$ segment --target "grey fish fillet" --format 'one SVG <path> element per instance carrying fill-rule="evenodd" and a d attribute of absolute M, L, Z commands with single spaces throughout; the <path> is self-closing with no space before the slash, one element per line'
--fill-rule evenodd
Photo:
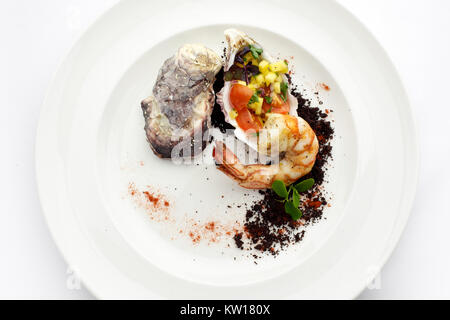
<path fill-rule="evenodd" d="M 210 118 L 214 104 L 215 97 L 213 86 L 216 75 L 222 67 L 221 58 L 213 51 L 202 45 L 192 44 L 186 44 L 180 48 L 174 56 L 166 60 L 160 70 L 155 84 L 153 88 L 153 94 L 141 102 L 141 106 L 145 120 L 145 130 L 147 138 L 154 153 L 161 158 L 171 158 L 175 156 L 192 157 L 203 151 L 207 142 L 202 139 L 203 133 L 210 128 Z"/>

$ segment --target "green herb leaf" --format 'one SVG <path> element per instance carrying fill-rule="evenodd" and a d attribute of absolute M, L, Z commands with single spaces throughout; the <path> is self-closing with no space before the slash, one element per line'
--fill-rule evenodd
<path fill-rule="evenodd" d="M 288 192 L 285 185 L 283 181 L 279 180 L 275 180 L 272 184 L 272 188 L 275 193 L 282 198 L 286 199 L 288 196 Z"/>
<path fill-rule="evenodd" d="M 259 98 L 256 92 L 254 93 L 253 94 L 248 103 L 249 106 L 251 104 L 259 101 Z"/>
<path fill-rule="evenodd" d="M 265 96 L 264 98 L 267 103 L 270 104 L 271 104 L 273 99 L 271 99 L 273 98 L 269 96 Z"/>
<path fill-rule="evenodd" d="M 259 89 L 256 91 L 257 95 L 261 95 L 262 94 L 262 90 L 260 89 Z"/>
<path fill-rule="evenodd" d="M 301 210 L 296 207 L 293 203 L 292 201 L 286 201 L 285 204 L 285 211 L 291 216 L 293 220 L 297 220 L 301 218 L 302 214 Z"/>
<path fill-rule="evenodd" d="M 293 205 L 296 207 L 298 207 L 300 202 L 300 197 L 298 192 L 297 189 L 293 188 L 293 192 L 292 199 Z"/>
<path fill-rule="evenodd" d="M 258 48 L 252 45 L 249 46 L 249 47 L 253 57 L 256 59 L 259 59 L 259 55 L 264 51 L 260 48 Z"/>
<path fill-rule="evenodd" d="M 309 178 L 311 179 L 307 179 L 300 182 L 294 186 L 296 190 L 300 193 L 302 192 L 306 192 L 307 190 L 311 189 L 315 182 L 313 178 Z"/>
<path fill-rule="evenodd" d="M 288 101 L 287 100 L 287 96 L 288 84 L 286 82 L 282 82 L 280 85 L 280 89 L 282 94 L 281 96 L 284 102 Z"/>

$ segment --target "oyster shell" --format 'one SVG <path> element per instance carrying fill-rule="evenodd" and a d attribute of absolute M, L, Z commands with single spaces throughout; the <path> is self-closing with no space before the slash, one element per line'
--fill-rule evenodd
<path fill-rule="evenodd" d="M 180 48 L 174 56 L 166 60 L 160 70 L 155 84 L 153 88 L 153 94 L 141 102 L 141 106 L 145 120 L 145 130 L 148 141 L 154 153 L 161 158 L 171 158 L 175 156 L 192 157 L 200 153 L 206 147 L 206 142 L 203 138 L 203 133 L 210 128 L 210 117 L 214 103 L 214 96 L 213 85 L 216 75 L 222 67 L 222 61 L 216 53 L 202 45 L 194 44 L 186 44 Z"/>
<path fill-rule="evenodd" d="M 230 102 L 229 96 L 233 81 L 225 81 L 224 86 L 221 91 L 217 94 L 216 101 L 221 107 L 225 117 L 225 121 L 229 123 L 235 127 L 235 136 L 255 150 L 258 151 L 257 137 L 253 134 L 246 133 L 238 126 L 236 121 L 230 117 L 230 112 L 233 108 Z M 224 33 L 227 43 L 228 48 L 224 68 L 225 72 L 229 70 L 233 65 L 235 61 L 236 55 L 241 49 L 248 45 L 252 45 L 258 48 L 263 48 L 259 43 L 245 33 L 236 29 L 232 28 L 224 31 Z M 298 100 L 291 95 L 289 87 L 287 97 L 290 107 L 289 114 L 297 116 Z M 265 50 L 262 51 L 261 57 L 271 63 L 275 62 L 275 59 Z M 287 77 L 283 74 L 283 78 L 286 83 L 289 82 Z"/>

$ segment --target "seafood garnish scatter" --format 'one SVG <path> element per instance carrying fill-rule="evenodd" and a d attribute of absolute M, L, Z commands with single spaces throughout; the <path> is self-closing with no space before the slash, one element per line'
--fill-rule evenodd
<path fill-rule="evenodd" d="M 319 146 L 317 137 L 307 122 L 297 115 L 298 100 L 292 96 L 288 79 L 289 67 L 287 60 L 275 61 L 257 42 L 244 33 L 235 29 L 229 29 L 224 32 L 228 43 L 228 50 L 225 64 L 224 87 L 217 96 L 217 102 L 221 105 L 226 121 L 235 126 L 235 136 L 260 154 L 268 156 L 275 161 L 268 165 L 259 164 L 243 165 L 237 158 L 222 142 L 216 142 L 214 157 L 218 164 L 218 169 L 236 181 L 243 187 L 251 189 L 261 189 L 270 188 L 274 180 L 281 180 L 287 185 L 291 184 L 303 176 L 309 173 L 314 165 Z"/>
<path fill-rule="evenodd" d="M 274 180 L 281 180 L 287 185 L 291 184 L 303 176 L 310 172 L 315 162 L 319 147 L 318 140 L 314 132 L 306 121 L 299 117 L 288 115 L 272 113 L 265 116 L 267 117 L 258 140 L 258 151 L 267 154 L 275 151 L 282 156 L 279 163 L 269 164 L 253 164 L 245 165 L 239 162 L 236 156 L 228 149 L 224 143 L 217 141 L 214 151 L 214 157 L 218 165 L 218 169 L 225 173 L 225 174 L 238 182 L 240 186 L 250 189 L 263 189 L 270 188 Z"/>
<path fill-rule="evenodd" d="M 151 96 L 142 101 L 141 105 L 145 120 L 145 129 L 148 141 L 154 153 L 161 158 L 184 157 L 192 157 L 202 152 L 207 143 L 202 139 L 203 133 L 210 128 L 210 117 L 214 103 L 213 83 L 216 75 L 222 67 L 222 61 L 216 53 L 202 45 L 194 44 L 186 44 L 180 48 L 174 56 L 166 60 L 160 70 Z"/>

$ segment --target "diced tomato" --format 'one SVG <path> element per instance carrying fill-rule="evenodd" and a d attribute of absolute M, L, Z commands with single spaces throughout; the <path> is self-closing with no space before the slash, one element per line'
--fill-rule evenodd
<path fill-rule="evenodd" d="M 253 94 L 254 93 L 252 89 L 251 89 L 246 86 L 239 84 L 234 84 L 231 89 L 230 94 L 230 101 L 234 109 L 235 109 L 239 112 L 242 109 L 247 107 L 249 101 Z"/>
<path fill-rule="evenodd" d="M 236 119 L 236 121 L 240 128 L 245 131 L 249 131 L 258 132 L 262 127 L 262 125 L 258 118 L 250 112 L 247 108 L 244 108 L 238 111 L 238 115 Z"/>
<path fill-rule="evenodd" d="M 264 100 L 263 107 L 262 107 L 264 112 L 268 112 L 270 109 L 270 112 L 275 113 L 284 114 L 288 114 L 290 109 L 290 107 L 288 101 L 283 101 L 281 97 L 278 95 L 273 95 L 272 97 L 272 101 L 270 105 L 265 101 Z"/>

